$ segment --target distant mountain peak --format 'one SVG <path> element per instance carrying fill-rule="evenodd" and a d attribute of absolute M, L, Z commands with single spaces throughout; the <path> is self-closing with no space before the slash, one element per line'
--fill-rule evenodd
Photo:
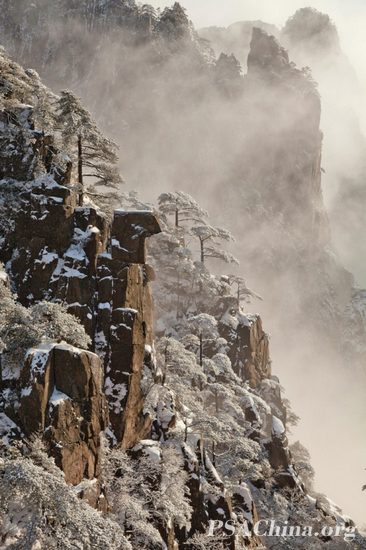
<path fill-rule="evenodd" d="M 307 7 L 297 10 L 295 14 L 287 20 L 286 24 L 282 32 L 284 38 L 288 40 L 290 45 L 301 46 L 310 50 L 314 54 L 324 52 L 340 53 L 340 45 L 337 27 L 328 15 L 320 12 L 314 8 Z"/>

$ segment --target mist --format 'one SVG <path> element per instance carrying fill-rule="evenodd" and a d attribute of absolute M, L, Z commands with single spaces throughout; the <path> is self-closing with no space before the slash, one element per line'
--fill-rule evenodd
<path fill-rule="evenodd" d="M 294 408 L 301 418 L 299 426 L 293 429 L 293 439 L 299 438 L 310 451 L 316 472 L 316 488 L 337 502 L 360 524 L 364 521 L 365 502 L 358 481 L 363 478 L 366 459 L 366 446 L 361 434 L 365 432 L 366 425 L 365 390 L 365 373 L 351 362 L 340 361 L 341 346 L 333 345 L 324 347 L 314 342 L 305 327 L 298 327 L 294 335 L 297 343 L 290 345 L 286 335 L 287 327 L 278 325 L 278 305 L 270 306 L 265 292 L 267 303 L 256 303 L 254 307 L 261 312 L 267 329 L 272 333 L 271 348 L 274 372 L 279 375 Z M 364 110 L 363 97 L 364 73 L 357 70 L 361 68 L 359 51 L 354 61 L 344 54 L 342 36 L 347 47 L 361 37 L 357 34 L 358 23 L 348 28 L 343 19 L 339 39 L 335 28 L 328 27 L 328 31 L 334 30 L 320 55 L 316 36 L 296 44 L 296 33 L 291 41 L 284 26 L 270 30 L 289 51 L 290 57 L 299 67 L 310 66 L 322 99 L 321 129 L 324 133 L 322 156 L 322 192 L 330 224 L 332 248 L 338 253 L 344 266 L 355 275 L 355 283 L 364 286 L 366 282 L 364 255 L 365 201 L 365 139 L 362 133 Z M 249 24 L 237 25 L 219 31 L 206 28 L 199 32 L 206 38 L 212 39 L 216 53 L 233 51 L 244 66 L 250 48 Z M 292 296 L 292 309 L 304 310 L 302 305 L 296 306 L 296 296 Z M 266 30 L 273 19 L 259 25 Z M 261 279 L 257 277 L 249 282 L 254 286 Z M 260 9 L 254 16 L 256 20 L 261 18 Z M 293 279 L 289 284 L 289 289 L 295 284 Z"/>
<path fill-rule="evenodd" d="M 246 65 L 253 24 L 246 25 L 246 35 L 226 36 L 234 54 L 241 64 L 241 71 L 229 57 L 216 64 L 220 51 L 217 44 L 191 40 L 183 19 L 180 36 L 170 37 L 168 24 L 160 27 L 156 47 L 152 48 L 149 18 L 135 32 L 133 11 L 100 19 L 93 13 L 81 21 L 69 14 L 67 22 L 58 20 L 55 11 L 46 12 L 53 30 L 45 41 L 41 34 L 28 48 L 12 36 L 5 44 L 11 54 L 24 65 L 35 68 L 56 93 L 65 86 L 77 92 L 105 130 L 120 146 L 120 169 L 126 183 L 124 190 L 138 190 L 142 200 L 156 203 L 159 193 L 181 189 L 194 196 L 211 214 L 210 223 L 229 228 L 237 239 L 231 250 L 241 262 L 238 272 L 247 278 L 248 285 L 265 299 L 252 304 L 247 308 L 262 315 L 264 329 L 271 334 L 272 373 L 278 375 L 295 412 L 302 418 L 299 426 L 293 429 L 293 440 L 299 439 L 309 449 L 317 475 L 315 489 L 326 494 L 360 525 L 364 520 L 365 495 L 360 490 L 365 481 L 366 453 L 364 437 L 366 425 L 365 402 L 365 373 L 357 362 L 350 364 L 343 355 L 345 309 L 352 296 L 353 274 L 360 285 L 366 285 L 366 270 L 362 255 L 365 226 L 365 161 L 366 143 L 362 133 L 366 119 L 362 98 L 366 75 L 359 72 L 363 61 L 359 17 L 366 11 L 362 4 L 354 1 L 354 12 L 342 2 L 317 1 L 317 9 L 330 15 L 338 27 L 340 42 L 335 39 L 319 53 L 319 44 L 307 42 L 305 47 L 283 31 L 286 21 L 304 2 L 282 0 L 274 6 L 272 2 L 199 2 L 188 0 L 184 5 L 196 28 L 253 20 L 266 22 L 299 68 L 309 66 L 318 85 L 319 97 L 308 74 L 301 75 L 284 64 L 291 86 L 287 87 Z M 215 266 L 215 270 L 232 271 L 232 266 Z M 151 2 L 154 7 L 162 7 L 161 2 Z M 300 93 L 293 95 L 291 85 Z"/>

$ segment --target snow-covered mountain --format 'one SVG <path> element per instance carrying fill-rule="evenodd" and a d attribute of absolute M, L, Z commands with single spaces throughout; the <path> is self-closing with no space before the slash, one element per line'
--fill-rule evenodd
<path fill-rule="evenodd" d="M 264 547 L 305 548 L 307 537 L 259 537 L 254 528 L 258 520 L 313 528 L 314 533 L 328 527 L 328 534 L 311 538 L 311 548 L 362 548 L 363 540 L 352 538 L 353 522 L 326 497 L 313 492 L 308 452 L 298 443 L 289 447 L 286 430 L 297 420 L 272 369 L 268 338 L 258 314 L 249 314 L 246 300 L 262 294 L 270 325 L 277 316 L 276 334 L 287 343 L 290 358 L 297 350 L 291 339 L 305 336 L 315 351 L 342 340 L 347 358 L 363 356 L 364 312 L 362 291 L 352 295 L 353 276 L 345 270 L 333 249 L 321 188 L 322 133 L 319 128 L 321 109 L 319 93 L 309 71 L 297 69 L 276 39 L 257 27 L 252 33 L 247 74 L 244 78 L 235 56 L 222 55 L 216 60 L 209 44 L 198 37 L 178 3 L 161 14 L 132 2 L 62 2 L 53 4 L 24 2 L 21 17 L 18 3 L 6 2 L 0 21 L 2 36 L 12 55 L 32 68 L 25 71 L 2 52 L 0 77 L 1 253 L 6 270 L 1 277 L 2 396 L 0 412 L 4 462 L 0 464 L 0 500 L 4 548 L 18 548 L 32 526 L 29 548 L 50 548 L 56 539 L 69 549 L 76 539 L 80 548 L 229 548 Z M 55 89 L 72 86 L 119 144 L 125 180 L 149 199 L 159 193 L 157 213 L 133 193 L 125 194 L 123 210 L 116 210 L 110 220 L 96 204 L 100 194 L 111 210 L 117 197 L 92 186 L 88 189 L 80 175 L 84 142 L 93 147 L 93 140 L 59 116 L 68 94 L 56 95 L 41 83 L 36 68 Z M 243 529 L 236 538 L 217 529 L 215 537 L 207 537 L 210 528 L 230 520 Z M 223 268 L 209 258 L 234 264 L 236 255 L 243 262 L 239 274 L 217 275 Z M 99 137 L 97 125 L 82 107 L 71 116 L 88 116 L 88 127 Z M 101 138 L 90 159 L 93 164 L 107 142 Z M 205 209 L 213 209 L 214 223 L 209 225 Z M 233 245 L 231 234 L 217 225 L 227 226 L 240 242 Z M 156 305 L 156 327 L 154 336 L 152 294 Z M 80 184 L 88 199 L 80 206 Z M 62 497 L 54 507 L 54 487 Z M 106 153 L 110 171 L 115 156 Z M 144 241 L 148 236 L 149 246 L 147 264 Z M 90 506 L 102 511 L 104 518 L 97 517 Z M 248 278 L 256 292 L 249 290 L 243 275 Z M 80 517 L 87 519 L 80 536 Z"/>

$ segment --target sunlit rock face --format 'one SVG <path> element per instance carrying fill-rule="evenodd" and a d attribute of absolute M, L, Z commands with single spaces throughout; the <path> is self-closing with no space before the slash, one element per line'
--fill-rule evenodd
<path fill-rule="evenodd" d="M 108 408 L 103 389 L 103 368 L 98 355 L 64 344 L 50 344 L 30 351 L 25 365 L 21 373 L 22 390 L 18 414 L 21 421 L 20 426 L 27 437 L 43 431 L 51 453 L 56 459 L 56 463 L 65 473 L 65 482 L 77 485 L 84 479 L 92 479 L 100 475 L 100 433 L 109 425 Z"/>
<path fill-rule="evenodd" d="M 149 433 L 149 419 L 142 414 L 143 400 L 141 389 L 142 366 L 145 358 L 150 361 L 154 340 L 152 325 L 152 298 L 148 282 L 155 277 L 152 270 L 145 263 L 145 238 L 161 231 L 159 220 L 153 212 L 130 212 L 116 211 L 111 228 L 111 245 L 109 251 L 101 255 L 98 262 L 98 307 L 97 346 L 104 357 L 106 369 L 106 392 L 110 405 L 110 415 L 112 428 L 118 441 L 122 441 L 124 448 L 128 448 Z"/>
<path fill-rule="evenodd" d="M 10 275 L 0 272 L 0 284 L 17 291 L 20 301 L 27 307 L 43 299 L 62 301 L 80 319 L 91 339 L 90 350 L 74 347 L 56 338 L 31 348 L 18 372 L 6 372 L 2 363 L 0 432 L 5 443 L 41 434 L 47 449 L 64 473 L 64 479 L 92 506 L 104 512 L 110 511 L 104 492 L 101 460 L 103 432 L 109 436 L 111 445 L 129 451 L 122 455 L 128 466 L 148 466 L 138 480 L 134 490 L 149 488 L 148 499 L 144 503 L 145 527 L 157 529 L 165 549 L 189 548 L 189 536 L 206 533 L 211 522 L 238 520 L 238 525 L 248 524 L 249 536 L 225 538 L 223 546 L 231 550 L 263 547 L 253 528 L 259 518 L 291 511 L 292 502 L 284 497 L 280 503 L 273 502 L 281 490 L 294 490 L 299 503 L 305 506 L 308 496 L 296 469 L 288 447 L 286 424 L 289 416 L 278 379 L 270 374 L 269 339 L 258 315 L 243 314 L 234 297 L 220 296 L 221 308 L 212 311 L 218 328 L 214 341 L 221 340 L 222 353 L 217 353 L 211 341 L 211 369 L 206 373 L 190 351 L 195 371 L 201 374 L 201 384 L 195 384 L 185 370 L 190 364 L 183 361 L 179 393 L 169 388 L 155 370 L 151 294 L 149 284 L 154 278 L 154 271 L 146 264 L 145 239 L 161 231 L 160 219 L 151 211 L 115 211 L 111 224 L 92 206 L 78 208 L 70 180 L 71 165 L 67 157 L 57 161 L 59 154 L 51 138 L 34 129 L 32 109 L 24 103 L 2 111 L 0 119 L 0 139 L 5 148 L 0 153 L 5 163 L 1 184 L 5 194 L 0 207 L 11 215 L 1 217 L 2 258 Z M 309 147 L 303 166 L 303 179 L 295 182 L 306 187 L 301 199 L 309 212 L 317 212 L 317 206 L 306 204 L 310 196 L 320 199 L 315 159 L 320 150 L 310 151 L 310 136 L 318 136 L 319 113 L 317 96 L 308 78 L 290 65 L 287 55 L 273 37 L 254 31 L 246 90 L 255 93 L 277 125 L 273 99 L 279 94 L 293 110 L 310 107 L 306 123 L 299 117 L 305 135 L 299 145 L 289 123 L 287 140 L 295 140 L 294 151 L 305 145 Z M 266 147 L 266 159 L 281 172 L 282 184 L 274 195 L 280 201 L 273 206 L 285 229 L 293 222 L 291 208 L 281 210 L 280 198 L 291 195 L 294 182 L 288 168 L 283 168 L 280 159 L 290 162 L 285 153 L 280 155 L 275 126 Z M 192 508 L 190 527 L 185 528 L 172 512 L 163 517 L 159 505 L 181 474 L 187 474 L 174 497 Z M 325 223 L 309 223 L 309 234 L 299 236 L 308 246 L 319 250 L 326 241 Z M 188 426 L 190 411 L 182 402 L 189 391 L 193 391 L 197 401 L 204 403 L 202 418 Z M 142 390 L 142 372 L 144 365 L 157 398 L 153 404 Z M 350 321 L 363 313 L 362 293 L 351 305 Z M 322 509 L 322 517 L 343 523 L 347 520 L 327 506 Z M 264 205 L 269 201 L 268 180 L 258 179 Z M 234 451 L 241 470 L 232 477 Z M 207 434 L 202 427 L 213 421 L 215 429 Z M 268 173 L 261 163 L 256 174 Z M 221 465 L 225 475 L 215 468 L 224 455 Z M 289 272 L 293 266 L 289 261 L 282 269 Z M 185 34 L 183 20 L 178 37 Z M 4 464 L 0 462 L 0 476 L 2 481 Z M 284 331 L 288 338 L 289 318 Z M 114 481 L 121 477 L 117 468 Z M 207 309 L 217 305 L 213 299 Z M 342 270 L 333 257 L 333 265 Z M 297 230 L 301 233 L 301 218 Z"/>
<path fill-rule="evenodd" d="M 239 259 L 265 299 L 265 315 L 271 315 L 276 308 L 276 317 L 301 330 L 305 316 L 307 332 L 335 334 L 340 324 L 341 309 L 349 301 L 352 277 L 342 268 L 330 247 L 329 225 L 322 198 L 321 183 L 322 134 L 319 128 L 321 110 L 319 93 L 309 70 L 294 67 L 292 50 L 285 51 L 290 36 L 308 44 L 315 29 L 314 41 L 336 46 L 333 24 L 316 10 L 300 10 L 286 26 L 286 33 L 260 21 L 238 23 L 229 33 L 229 38 L 221 38 L 222 28 L 202 35 L 215 41 L 216 59 L 208 44 L 187 32 L 187 19 L 179 6 L 175 6 L 161 18 L 156 14 L 148 15 L 133 2 L 81 2 L 76 5 L 65 1 L 54 6 L 36 2 L 19 10 L 11 3 L 7 3 L 0 24 L 6 44 L 15 58 L 39 71 L 56 92 L 66 85 L 77 92 L 121 146 L 121 169 L 130 186 L 156 197 L 162 184 L 171 190 L 178 188 L 193 194 L 206 207 L 213 207 L 220 223 L 245 241 L 238 254 Z M 108 82 L 110 93 L 106 94 L 104 82 Z M 62 41 L 67 33 L 67 47 Z M 235 63 L 240 58 L 242 69 Z"/>

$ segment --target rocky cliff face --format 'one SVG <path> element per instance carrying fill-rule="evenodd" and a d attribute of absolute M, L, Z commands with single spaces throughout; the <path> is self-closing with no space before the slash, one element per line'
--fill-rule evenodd
<path fill-rule="evenodd" d="M 233 53 L 243 67 L 245 65 L 250 47 L 250 43 L 252 39 L 253 28 L 259 28 L 271 35 L 274 35 L 277 39 L 279 36 L 279 29 L 274 25 L 263 21 L 257 20 L 255 21 L 239 21 L 228 26 L 227 28 L 223 27 L 207 27 L 198 29 L 197 31 L 200 37 L 209 41 L 217 57 L 222 53 L 228 54 Z"/>
<path fill-rule="evenodd" d="M 346 44 L 340 44 L 336 23 L 331 20 L 328 15 L 311 8 L 305 8 L 297 11 L 287 22 L 282 31 L 282 42 L 292 53 L 293 58 L 297 64 L 311 66 L 315 78 L 319 84 L 319 90 L 322 96 L 323 109 L 322 128 L 326 137 L 324 144 L 323 163 L 324 169 L 323 184 L 327 199 L 327 207 L 333 239 L 343 263 L 354 274 L 361 285 L 365 285 L 365 273 L 359 259 L 362 254 L 359 236 L 363 230 L 365 221 L 362 213 L 365 205 L 364 165 L 365 153 L 365 138 L 360 123 L 362 117 L 363 95 L 359 78 L 360 70 L 355 60 L 346 55 L 342 49 Z"/>
<path fill-rule="evenodd" d="M 153 308 L 149 282 L 154 276 L 153 270 L 145 264 L 145 238 L 161 231 L 159 220 L 153 212 L 122 212 L 116 211 L 112 222 L 110 251 L 100 256 L 98 268 L 98 306 L 97 348 L 103 356 L 106 367 L 106 391 L 110 404 L 111 425 L 117 440 L 121 442 L 124 448 L 129 448 L 143 438 L 149 431 L 149 420 L 142 415 L 143 399 L 141 389 L 142 368 L 145 358 L 152 367 L 154 342 L 152 310 Z"/>
<path fill-rule="evenodd" d="M 40 431 L 45 433 L 45 437 L 50 446 L 50 452 L 56 459 L 56 463 L 65 473 L 66 482 L 77 486 L 84 479 L 92 479 L 100 477 L 100 434 L 109 425 L 108 408 L 103 386 L 104 381 L 103 368 L 98 355 L 64 344 L 52 344 L 29 350 L 26 362 L 21 374 L 20 406 L 17 413 L 22 431 L 28 437 Z"/>
<path fill-rule="evenodd" d="M 285 49 L 285 55 L 300 68 L 310 68 L 314 79 L 319 84 L 319 92 L 322 98 L 322 129 L 324 136 L 322 159 L 322 183 L 332 235 L 332 240 L 346 268 L 356 275 L 363 284 L 364 273 L 357 259 L 361 253 L 358 247 L 359 238 L 356 236 L 364 222 L 360 211 L 364 202 L 364 139 L 360 130 L 358 119 L 362 103 L 360 84 L 354 68 L 342 50 L 336 25 L 326 13 L 321 13 L 316 8 L 300 8 L 293 16 L 288 19 L 282 30 L 261 21 L 251 22 L 239 22 L 226 28 L 206 28 L 198 31 L 202 37 L 210 40 L 216 53 L 234 53 L 244 68 L 251 53 L 251 40 L 253 28 L 257 28 L 275 37 Z M 313 114 L 309 111 L 309 119 L 299 122 L 305 129 Z M 319 113 L 319 107 L 314 103 L 314 113 Z M 316 168 L 317 177 L 319 181 L 320 172 Z M 283 80 L 287 78 L 282 70 Z M 348 216 L 347 212 L 352 212 L 352 217 Z M 314 145 L 318 142 L 315 135 Z M 321 201 L 317 204 L 321 209 Z M 290 113 L 290 106 L 286 112 Z"/>
<path fill-rule="evenodd" d="M 259 28 L 254 28 L 248 60 L 248 75 L 247 80 L 252 89 L 260 93 L 259 101 L 265 112 L 271 113 L 265 152 L 267 171 L 263 173 L 263 165 L 258 164 L 259 185 L 258 189 L 265 201 L 271 195 L 274 208 L 278 207 L 285 220 L 289 222 L 292 231 L 300 233 L 308 248 L 310 243 L 314 246 L 322 247 L 328 244 L 330 239 L 329 227 L 322 196 L 321 179 L 322 134 L 319 127 L 321 112 L 320 98 L 315 85 L 310 76 L 290 63 L 288 54 L 275 38 Z M 278 185 L 269 185 L 271 181 Z M 255 134 L 253 141 L 256 146 Z"/>
<path fill-rule="evenodd" d="M 235 211 L 236 227 L 233 233 L 245 230 L 247 245 L 242 253 L 242 259 L 253 266 L 260 293 L 266 297 L 265 311 L 270 320 L 274 311 L 286 322 L 291 317 L 293 326 L 315 336 L 320 331 L 331 339 L 338 333 L 341 313 L 349 298 L 353 281 L 352 275 L 344 269 L 332 251 L 329 224 L 323 201 L 321 183 L 322 133 L 319 127 L 321 111 L 320 100 L 316 85 L 307 69 L 300 70 L 289 60 L 289 56 L 276 39 L 260 29 L 254 29 L 248 60 L 248 73 L 245 80 L 247 91 L 244 107 L 250 112 L 251 124 L 245 142 L 245 179 L 242 183 L 242 200 L 233 201 L 241 175 L 234 169 L 232 183 L 228 182 L 229 192 L 223 197 Z M 305 325 L 298 316 L 300 312 L 313 320 Z M 246 216 L 239 215 L 243 208 Z M 275 327 L 278 321 L 271 320 Z"/>

